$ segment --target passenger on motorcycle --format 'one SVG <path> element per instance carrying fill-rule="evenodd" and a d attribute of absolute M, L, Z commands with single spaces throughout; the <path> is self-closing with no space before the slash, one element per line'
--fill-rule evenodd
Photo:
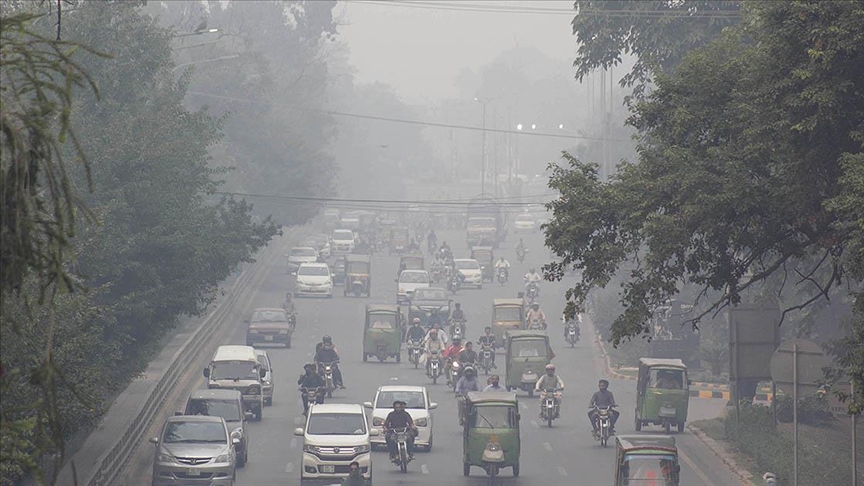
<path fill-rule="evenodd" d="M 542 326 L 543 330 L 547 329 L 546 317 L 545 313 L 540 308 L 539 302 L 534 301 L 531 305 L 531 307 L 526 315 L 526 322 L 528 327 L 533 325 L 534 321 L 538 321 Z"/>
<path fill-rule="evenodd" d="M 547 389 L 555 389 L 563 392 L 564 387 L 564 383 L 560 376 L 556 375 L 556 369 L 555 365 L 550 363 L 545 366 L 546 374 L 539 378 L 535 386 L 535 391 L 540 392 Z"/>
<path fill-rule="evenodd" d="M 334 385 L 339 387 L 341 389 L 345 389 L 345 387 L 341 371 L 338 366 L 339 358 L 338 352 L 332 342 L 331 336 L 326 335 L 322 337 L 322 342 L 316 345 L 316 352 L 314 358 L 315 363 L 333 363 L 333 375 Z"/>
<path fill-rule="evenodd" d="M 285 294 L 285 301 L 282 306 L 288 316 L 292 316 L 296 314 L 295 303 L 293 299 L 293 295 L 290 291 Z"/>
<path fill-rule="evenodd" d="M 424 354 L 426 361 L 426 369 L 427 375 L 431 375 L 430 368 L 430 356 L 434 351 L 442 355 L 445 350 L 445 344 L 439 337 L 438 330 L 434 328 L 429 332 L 424 344 Z"/>
<path fill-rule="evenodd" d="M 420 325 L 420 319 L 416 317 L 412 321 L 412 326 L 408 330 L 406 336 L 406 342 L 413 341 L 421 341 L 426 337 L 426 332 Z"/>
<path fill-rule="evenodd" d="M 493 375 L 488 379 L 488 384 L 483 390 L 484 392 L 489 391 L 503 391 L 507 390 L 499 385 L 500 379 L 499 375 Z"/>
<path fill-rule="evenodd" d="M 445 324 L 444 320 L 438 313 L 437 309 L 432 309 L 429 317 L 427 321 L 428 325 L 431 326 L 438 324 L 440 328 Z"/>
<path fill-rule="evenodd" d="M 604 379 L 600 379 L 598 385 L 600 390 L 593 394 L 589 402 L 589 409 L 588 416 L 593 428 L 594 433 L 598 433 L 598 426 L 596 420 L 596 413 L 594 409 L 595 406 L 601 408 L 617 406 L 612 392 L 608 390 L 609 382 Z M 610 433 L 614 433 L 615 429 L 615 424 L 620 414 L 618 411 L 610 408 L 610 418 L 611 422 Z"/>
<path fill-rule="evenodd" d="M 442 329 L 440 325 L 436 323 L 437 324 L 433 324 L 431 328 L 424 338 L 424 341 L 429 340 L 433 330 L 435 331 L 438 337 L 442 342 L 445 349 L 450 343 L 450 338 L 448 334 Z"/>
<path fill-rule="evenodd" d="M 509 278 L 509 271 L 510 265 L 509 261 L 502 256 L 499 260 L 495 262 L 494 266 L 496 273 L 501 269 L 503 269 L 505 274 L 505 278 Z"/>
<path fill-rule="evenodd" d="M 483 347 L 489 347 L 492 351 L 491 356 L 493 369 L 498 367 L 495 364 L 495 336 L 492 332 L 491 326 L 486 326 L 484 330 L 484 334 L 478 338 L 478 343 Z"/>
<path fill-rule="evenodd" d="M 313 389 L 317 390 L 325 386 L 324 380 L 317 372 L 317 366 L 313 363 L 308 363 L 304 365 L 304 373 L 300 375 L 297 384 L 302 388 Z M 305 393 L 301 395 L 304 408 L 303 414 L 307 415 L 309 407 L 308 398 Z M 320 404 L 324 404 L 324 394 L 319 391 L 316 396 L 316 403 Z"/>
<path fill-rule="evenodd" d="M 417 433 L 417 429 L 410 414 L 405 410 L 406 402 L 397 400 L 393 402 L 393 406 L 394 410 L 388 414 L 382 426 L 386 441 L 390 454 L 390 461 L 395 460 L 397 453 L 397 445 L 392 429 L 398 429 L 405 428 L 409 429 L 407 437 L 407 450 L 409 459 L 413 459 L 414 439 Z"/>
<path fill-rule="evenodd" d="M 475 366 L 477 362 L 478 358 L 477 352 L 473 350 L 473 343 L 469 341 L 465 343 L 464 347 L 458 354 L 456 359 L 464 366 L 470 365 Z"/>

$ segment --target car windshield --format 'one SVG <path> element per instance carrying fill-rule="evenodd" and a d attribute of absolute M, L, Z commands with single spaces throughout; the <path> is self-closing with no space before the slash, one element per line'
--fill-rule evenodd
<path fill-rule="evenodd" d="M 370 328 L 375 329 L 396 329 L 396 314 L 370 314 L 369 316 Z"/>
<path fill-rule="evenodd" d="M 191 399 L 185 411 L 186 415 L 200 415 L 221 417 L 227 422 L 237 422 L 241 420 L 241 413 L 238 400 L 195 399 Z"/>
<path fill-rule="evenodd" d="M 335 231 L 333 234 L 333 239 L 336 240 L 353 240 L 353 232 L 349 231 L 345 230 L 347 231 Z"/>
<path fill-rule="evenodd" d="M 292 248 L 290 252 L 291 256 L 310 257 L 317 257 L 317 252 L 312 248 Z"/>
<path fill-rule="evenodd" d="M 221 423 L 215 422 L 185 421 L 172 421 L 167 424 L 163 436 L 162 443 L 227 443 L 225 427 Z"/>
<path fill-rule="evenodd" d="M 684 374 L 683 370 L 652 368 L 649 373 L 649 382 L 648 387 L 652 388 L 667 389 L 681 389 L 684 382 Z"/>
<path fill-rule="evenodd" d="M 545 357 L 547 353 L 547 348 L 545 340 L 535 339 L 515 339 L 511 341 L 510 347 L 512 356 L 519 357 Z"/>
<path fill-rule="evenodd" d="M 429 283 L 429 278 L 426 272 L 415 272 L 403 271 L 400 276 L 399 282 L 404 283 Z"/>
<path fill-rule="evenodd" d="M 346 266 L 346 272 L 353 274 L 365 274 L 369 272 L 369 265 L 364 262 L 348 262 Z"/>
<path fill-rule="evenodd" d="M 357 413 L 313 413 L 310 417 L 306 432 L 312 435 L 362 435 L 366 433 L 366 425 L 364 415 Z"/>
<path fill-rule="evenodd" d="M 442 301 L 447 299 L 445 291 L 442 289 L 433 289 L 425 288 L 423 289 L 417 289 L 413 296 L 413 300 Z"/>
<path fill-rule="evenodd" d="M 474 407 L 471 412 L 470 424 L 474 428 L 490 429 L 509 428 L 516 428 L 515 412 L 514 407 L 502 405 L 480 405 Z"/>
<path fill-rule="evenodd" d="M 319 266 L 301 266 L 298 271 L 298 275 L 307 276 L 329 276 L 329 271 L 327 267 Z"/>
<path fill-rule="evenodd" d="M 460 270 L 473 269 L 479 269 L 480 267 L 479 263 L 475 260 L 456 260 L 455 262 L 456 268 Z"/>
<path fill-rule="evenodd" d="M 392 408 L 393 402 L 397 400 L 404 401 L 407 409 L 425 409 L 426 407 L 423 393 L 418 391 L 383 391 L 379 392 L 375 407 L 385 409 Z"/>
<path fill-rule="evenodd" d="M 621 467 L 621 473 L 622 477 L 628 480 L 628 484 L 637 485 L 657 485 L 670 486 L 677 485 L 674 456 L 668 455 L 642 456 L 637 457 L 629 456 L 625 456 L 625 463 Z"/>
<path fill-rule="evenodd" d="M 258 310 L 254 311 L 251 322 L 282 322 L 286 320 L 285 311 L 280 309 L 274 309 L 270 310 Z"/>
<path fill-rule="evenodd" d="M 472 257 L 474 259 L 480 261 L 491 261 L 492 259 L 492 253 L 488 251 L 474 251 Z"/>
<path fill-rule="evenodd" d="M 522 315 L 521 308 L 514 306 L 508 306 L 506 307 L 495 307 L 494 312 L 494 321 L 522 321 Z"/>
<path fill-rule="evenodd" d="M 257 379 L 258 375 L 255 364 L 248 362 L 218 362 L 213 365 L 209 376 L 213 380 L 240 380 Z"/>

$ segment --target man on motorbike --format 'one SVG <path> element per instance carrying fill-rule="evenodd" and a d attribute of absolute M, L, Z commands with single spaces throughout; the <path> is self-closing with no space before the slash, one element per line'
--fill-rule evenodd
<path fill-rule="evenodd" d="M 426 360 L 426 368 L 427 376 L 431 374 L 430 365 L 430 358 L 433 352 L 436 352 L 440 354 L 444 352 L 445 348 L 445 344 L 439 337 L 438 330 L 434 328 L 429 331 L 429 333 L 424 344 L 424 353 Z"/>
<path fill-rule="evenodd" d="M 349 476 L 342 478 L 341 483 L 342 486 L 367 486 L 372 485 L 370 481 L 362 477 L 359 462 L 354 461 L 349 464 Z"/>
<path fill-rule="evenodd" d="M 562 320 L 564 323 L 564 336 L 566 341 L 568 335 L 568 327 L 572 324 L 574 327 L 577 340 L 578 340 L 581 334 L 580 325 L 581 315 L 577 314 L 571 319 L 567 319 L 566 315 L 562 315 Z"/>
<path fill-rule="evenodd" d="M 397 400 L 393 402 L 394 410 L 388 414 L 382 426 L 386 441 L 390 454 L 390 461 L 396 460 L 397 454 L 397 445 L 392 429 L 398 429 L 405 428 L 409 429 L 407 436 L 407 451 L 409 459 L 413 459 L 414 438 L 417 432 L 417 429 L 410 414 L 405 410 L 406 402 Z"/>
<path fill-rule="evenodd" d="M 448 334 L 442 329 L 441 330 L 441 325 L 437 324 L 433 324 L 429 331 L 424 338 L 424 341 L 428 340 L 431 335 L 433 330 L 435 331 L 438 337 L 442 342 L 445 349 L 450 343 L 450 338 Z"/>
<path fill-rule="evenodd" d="M 499 385 L 500 379 L 499 375 L 492 375 L 489 379 L 489 383 L 483 390 L 484 392 L 489 391 L 503 391 L 507 390 Z"/>
<path fill-rule="evenodd" d="M 601 378 L 598 385 L 600 390 L 593 394 L 589 402 L 589 410 L 588 415 L 592 425 L 595 435 L 598 431 L 598 425 L 596 419 L 596 413 L 594 409 L 595 406 L 599 408 L 612 407 L 617 406 L 612 392 L 608 390 L 609 381 Z M 615 429 L 615 424 L 620 414 L 612 408 L 610 408 L 610 420 L 611 422 L 610 433 L 614 433 Z"/>
<path fill-rule="evenodd" d="M 292 316 L 296 314 L 295 303 L 293 299 L 293 295 L 290 291 L 285 294 L 285 301 L 282 306 L 288 316 Z"/>
<path fill-rule="evenodd" d="M 495 364 L 495 336 L 492 332 L 491 326 L 486 326 L 484 330 L 484 334 L 478 338 L 478 342 L 481 346 L 481 348 L 485 347 L 489 347 L 492 351 L 491 356 L 493 369 L 498 367 Z"/>
<path fill-rule="evenodd" d="M 427 237 L 427 246 L 432 252 L 437 246 L 437 236 L 435 233 L 434 229 L 435 228 L 431 229 Z"/>
<path fill-rule="evenodd" d="M 451 345 L 445 350 L 442 356 L 445 358 L 446 362 L 444 372 L 445 370 L 445 375 L 448 379 L 448 383 L 452 385 L 450 381 L 450 375 L 452 367 L 452 361 L 458 360 L 458 356 L 463 348 L 461 344 L 461 339 L 457 337 L 453 337 Z"/>
<path fill-rule="evenodd" d="M 546 374 L 540 377 L 535 385 L 535 389 L 538 393 L 548 389 L 554 389 L 563 392 L 564 387 L 564 383 L 560 376 L 556 375 L 556 366 L 550 363 L 546 365 L 545 370 Z"/>
<path fill-rule="evenodd" d="M 416 316 L 412 321 L 412 326 L 408 330 L 406 336 L 406 342 L 415 341 L 421 341 L 426 337 L 426 332 L 420 325 L 420 319 Z"/>
<path fill-rule="evenodd" d="M 494 266 L 496 275 L 500 269 L 504 269 L 505 278 L 509 278 L 509 273 L 510 263 L 502 256 L 499 260 L 495 262 Z"/>
<path fill-rule="evenodd" d="M 539 302 L 534 301 L 531 305 L 530 309 L 526 315 L 526 322 L 528 327 L 532 326 L 535 321 L 539 321 L 544 331 L 547 327 L 546 320 L 546 315 L 540 308 Z"/>
<path fill-rule="evenodd" d="M 525 288 L 527 292 L 529 286 L 533 283 L 539 286 L 539 282 L 542 281 L 542 276 L 537 272 L 535 268 L 531 268 L 528 273 L 524 276 Z"/>
<path fill-rule="evenodd" d="M 313 363 L 308 363 L 304 365 L 304 373 L 300 375 L 297 383 L 301 388 L 314 389 L 319 390 L 316 396 L 316 404 L 324 404 L 324 395 L 319 389 L 325 386 L 324 380 L 317 372 L 317 366 Z M 302 396 L 302 400 L 304 408 L 303 415 L 307 415 L 309 407 L 308 398 L 305 393 Z"/>
<path fill-rule="evenodd" d="M 478 360 L 477 352 L 473 350 L 473 343 L 469 341 L 465 343 L 464 348 L 458 354 L 456 359 L 464 366 L 470 365 L 475 366 Z"/>
<path fill-rule="evenodd" d="M 450 319 L 453 321 L 462 322 L 466 320 L 464 312 L 461 307 L 461 303 L 455 303 L 455 309 L 452 311 Z"/>
<path fill-rule="evenodd" d="M 438 313 L 438 309 L 432 309 L 429 317 L 427 320 L 428 325 L 431 326 L 438 324 L 439 328 L 445 324 L 444 319 Z"/>
<path fill-rule="evenodd" d="M 464 395 L 471 391 L 480 391 L 479 381 L 478 380 L 473 366 L 466 366 L 461 377 L 457 382 L 455 388 L 456 395 Z"/>
<path fill-rule="evenodd" d="M 522 238 L 520 238 L 520 240 L 516 248 L 517 257 L 519 257 L 520 264 L 524 259 L 525 255 L 527 252 L 527 250 L 525 246 Z"/>
<path fill-rule="evenodd" d="M 332 342 L 332 338 L 328 335 L 324 335 L 321 342 L 316 347 L 316 352 L 314 358 L 315 364 L 324 363 L 333 363 L 333 375 L 334 385 L 339 387 L 341 389 L 345 389 L 342 374 L 337 364 L 340 359 L 337 351 Z"/>

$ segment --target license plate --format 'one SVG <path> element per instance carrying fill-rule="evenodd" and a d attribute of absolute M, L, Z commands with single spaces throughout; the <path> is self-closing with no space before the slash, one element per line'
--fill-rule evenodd
<path fill-rule="evenodd" d="M 331 474 L 335 473 L 335 466 L 331 465 L 323 465 L 325 466 L 320 466 L 320 469 L 321 473 L 327 473 Z"/>
<path fill-rule="evenodd" d="M 186 475 L 189 476 L 199 476 L 201 475 L 201 471 L 200 469 L 192 468 L 188 468 L 186 471 Z"/>
<path fill-rule="evenodd" d="M 265 340 L 268 341 L 273 341 L 274 337 L 269 335 L 267 335 L 266 337 L 265 335 Z"/>

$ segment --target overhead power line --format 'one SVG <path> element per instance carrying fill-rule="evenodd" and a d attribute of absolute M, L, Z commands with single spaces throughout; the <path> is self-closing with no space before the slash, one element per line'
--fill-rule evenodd
<path fill-rule="evenodd" d="M 261 194 L 237 192 L 218 191 L 214 194 L 271 199 L 276 199 L 289 201 L 318 203 L 369 204 L 403 206 L 409 205 L 420 206 L 465 207 L 475 202 L 479 205 L 489 205 L 482 201 L 474 201 L 474 199 L 417 200 L 362 199 L 326 197 L 293 196 L 278 194 Z M 521 207 L 527 204 L 540 204 L 540 201 L 522 201 L 526 198 L 537 198 L 550 200 L 560 196 L 554 193 L 495 198 L 495 206 L 517 206 Z"/>
<path fill-rule="evenodd" d="M 699 11 L 685 10 L 639 10 L 617 9 L 573 9 L 541 7 L 533 6 L 527 7 L 507 5 L 467 3 L 467 2 L 452 3 L 425 1 L 373 0 L 355 0 L 350 3 L 431 10 L 516 14 L 566 15 L 570 16 L 581 15 L 590 16 L 668 18 L 734 18 L 742 16 L 740 11 L 732 10 Z"/>

